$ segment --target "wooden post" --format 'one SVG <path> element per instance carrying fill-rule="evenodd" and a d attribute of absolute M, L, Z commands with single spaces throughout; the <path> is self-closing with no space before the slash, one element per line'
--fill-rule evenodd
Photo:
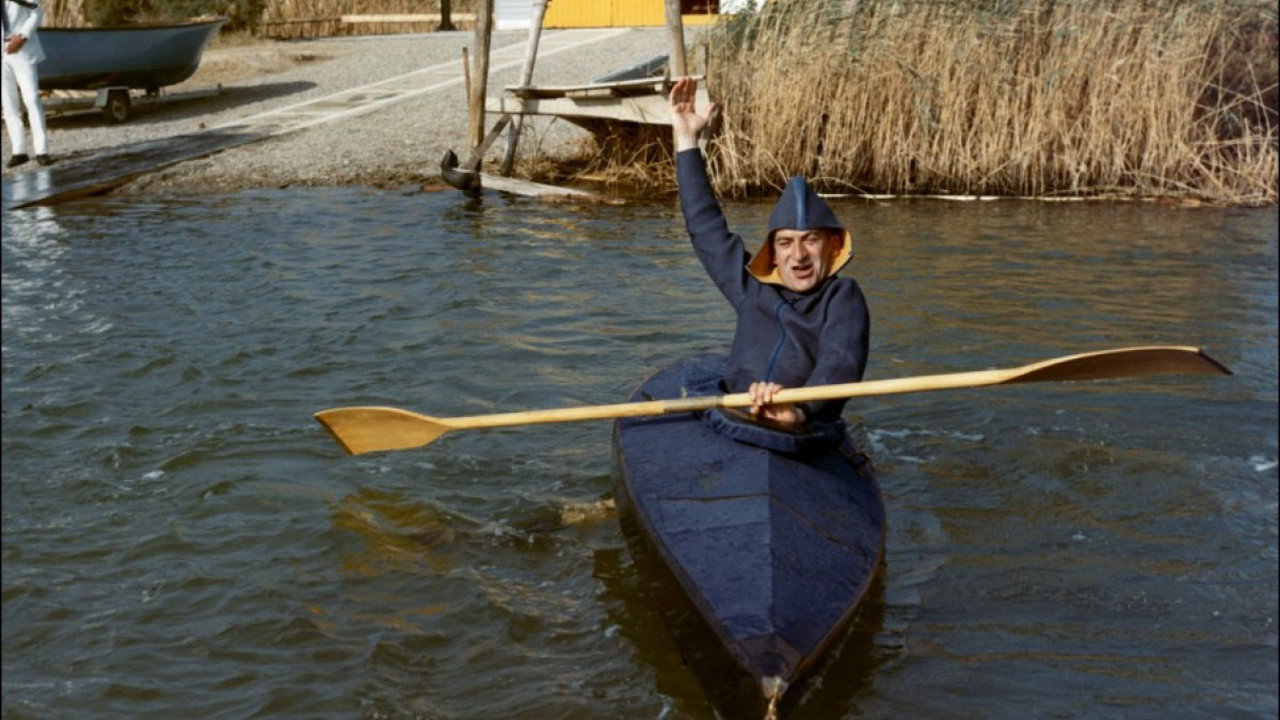
<path fill-rule="evenodd" d="M 464 75 L 465 91 L 468 104 L 470 103 L 471 89 L 471 79 L 468 50 L 465 45 L 461 50 L 461 58 Z"/>
<path fill-rule="evenodd" d="M 475 33 L 475 41 L 476 51 L 473 60 L 473 80 L 468 100 L 470 126 L 469 141 L 469 148 L 473 150 L 479 147 L 483 141 L 485 133 L 485 103 L 490 54 L 494 0 L 476 0 L 475 5 L 476 22 Z M 468 170 L 479 170 L 479 160 L 474 167 L 464 168 Z"/>
<path fill-rule="evenodd" d="M 530 85 L 536 59 L 541 29 L 546 8 L 547 0 L 533 0 L 533 17 L 522 72 L 520 87 L 524 88 Z M 524 115 L 517 115 L 514 122 L 508 130 L 507 145 L 500 168 L 500 175 L 505 176 L 510 176 L 515 155 L 523 123 Z"/>
<path fill-rule="evenodd" d="M 438 27 L 438 31 L 453 31 L 456 29 L 452 22 L 452 0 L 440 0 L 440 9 L 441 21 Z"/>
<path fill-rule="evenodd" d="M 669 37 L 669 50 L 667 70 L 668 79 L 675 80 L 688 75 L 686 61 L 684 39 L 680 4 L 680 0 L 665 0 L 665 19 Z M 673 128 L 673 148 L 675 148 L 675 133 Z"/>
<path fill-rule="evenodd" d="M 681 0 L 665 0 L 665 20 L 669 35 L 669 58 L 668 63 L 669 75 L 673 80 L 688 75 L 687 69 L 681 13 Z"/>

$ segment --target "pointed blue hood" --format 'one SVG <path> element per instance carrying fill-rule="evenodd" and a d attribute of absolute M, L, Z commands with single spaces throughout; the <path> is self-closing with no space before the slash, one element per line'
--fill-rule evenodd
<path fill-rule="evenodd" d="M 829 206 L 809 185 L 802 177 L 794 176 L 790 180 L 769 218 L 768 234 L 761 247 L 748 264 L 748 269 L 754 277 L 765 283 L 782 284 L 774 262 L 772 239 L 776 230 L 806 230 L 823 228 L 837 231 L 843 238 L 842 247 L 837 251 L 828 276 L 836 274 L 852 258 L 851 237 Z"/>

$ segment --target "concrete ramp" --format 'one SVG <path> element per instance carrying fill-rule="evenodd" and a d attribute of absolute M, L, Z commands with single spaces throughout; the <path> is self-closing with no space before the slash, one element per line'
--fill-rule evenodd
<path fill-rule="evenodd" d="M 108 191 L 137 177 L 182 162 L 262 139 L 267 135 L 246 130 L 220 129 L 176 136 L 102 151 L 89 156 L 60 162 L 23 173 L 13 173 L 3 179 L 3 204 L 5 209 L 17 209 L 34 205 L 51 204 Z"/>
<path fill-rule="evenodd" d="M 83 157 L 66 159 L 44 167 L 34 165 L 29 171 L 6 174 L 3 184 L 3 203 L 5 210 L 37 205 L 48 205 L 110 190 L 144 174 L 241 145 L 326 123 L 371 113 L 393 103 L 452 88 L 466 82 L 457 61 L 432 66 L 318 98 L 278 108 L 197 132 L 99 151 Z M 626 27 L 588 30 L 566 30 L 542 36 L 538 56 L 545 57 L 606 40 L 627 32 Z M 523 42 L 490 51 L 490 73 L 522 66 L 527 44 Z"/>

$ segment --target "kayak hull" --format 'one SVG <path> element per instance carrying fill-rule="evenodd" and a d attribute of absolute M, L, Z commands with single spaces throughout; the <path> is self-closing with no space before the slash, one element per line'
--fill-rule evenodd
<path fill-rule="evenodd" d="M 614 452 L 618 507 L 628 539 L 641 570 L 665 574 L 680 592 L 663 600 L 672 607 L 665 615 L 678 644 L 722 712 L 751 715 L 762 713 L 772 688 L 784 689 L 796 683 L 823 654 L 855 615 L 881 565 L 886 521 L 880 491 L 865 460 L 845 443 L 794 456 L 728 439 L 694 413 L 655 417 L 620 419 L 614 425 Z M 719 376 L 723 355 L 711 354 L 690 357 L 652 376 L 637 389 L 631 400 L 676 398 L 706 378 Z"/>

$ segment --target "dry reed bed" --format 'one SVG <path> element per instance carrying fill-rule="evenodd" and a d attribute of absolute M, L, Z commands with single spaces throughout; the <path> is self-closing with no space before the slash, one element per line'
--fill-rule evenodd
<path fill-rule="evenodd" d="M 781 186 L 790 174 L 807 175 L 825 190 L 872 193 L 1049 196 L 1175 197 L 1233 204 L 1272 204 L 1277 200 L 1276 21 L 1274 8 L 1254 2 L 1153 0 L 1116 3 L 1105 0 L 1028 0 L 1019 2 L 863 0 L 824 2 L 776 0 L 759 13 L 720 26 L 710 39 L 710 88 L 723 107 L 722 121 L 707 150 L 720 193 L 742 196 Z"/>
<path fill-rule="evenodd" d="M 438 23 L 425 22 L 367 23 L 341 23 L 342 15 L 440 14 L 441 0 L 319 0 L 266 0 L 254 26 L 257 36 L 278 39 L 289 39 L 434 31 L 438 29 Z M 84 0 L 50 0 L 46 4 L 45 24 L 62 27 L 80 27 L 86 25 Z M 451 15 L 473 14 L 475 0 L 451 0 Z M 471 29 L 475 23 L 454 19 L 454 29 Z"/>
<path fill-rule="evenodd" d="M 256 31 L 261 36 L 281 39 L 357 35 L 388 34 L 408 32 L 427 32 L 439 30 L 439 23 L 340 23 L 339 18 L 344 15 L 418 14 L 441 13 L 440 0 L 303 0 L 268 0 Z M 475 0 L 452 0 L 450 14 L 462 15 L 472 13 Z M 457 18 L 453 18 L 453 29 L 468 30 L 474 28 L 474 22 L 462 22 Z"/>
<path fill-rule="evenodd" d="M 1279 171 L 1277 106 L 1277 13 L 1270 0 L 769 0 L 760 11 L 728 17 L 708 36 L 708 86 L 723 110 L 707 149 L 718 192 L 738 197 L 775 191 L 792 174 L 806 175 L 825 191 L 917 195 L 1187 198 L 1220 204 L 1276 204 Z M 641 189 L 671 188 L 670 139 L 664 132 L 605 132 L 568 162 L 548 163 L 542 157 L 525 171 L 539 179 L 564 177 L 565 169 Z M 338 24 L 338 15 L 440 12 L 438 0 L 267 0 L 259 33 L 281 38 L 429 30 L 422 25 Z M 83 0 L 50 0 L 48 24 L 79 25 Z M 474 0 L 451 0 L 453 13 L 473 13 Z"/>

